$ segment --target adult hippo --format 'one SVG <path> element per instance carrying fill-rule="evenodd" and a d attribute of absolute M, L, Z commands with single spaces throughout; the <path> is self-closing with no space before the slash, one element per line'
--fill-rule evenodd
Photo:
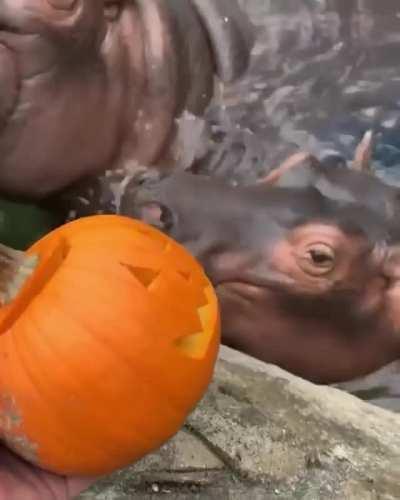
<path fill-rule="evenodd" d="M 201 262 L 216 288 L 222 309 L 222 334 L 224 343 L 316 382 L 325 383 L 339 382 L 369 373 L 398 358 L 400 354 L 400 249 L 393 244 L 391 229 L 386 219 L 377 212 L 353 203 L 344 205 L 324 196 L 313 186 L 298 188 L 255 186 L 232 187 L 223 181 L 186 173 L 178 173 L 144 183 L 134 203 L 128 187 L 121 201 L 121 213 L 135 216 L 165 231 L 188 248 Z"/>
<path fill-rule="evenodd" d="M 215 73 L 225 82 L 233 81 L 247 66 L 251 39 L 245 17 L 234 0 L 131 0 L 3 0 L 0 7 L 0 185 L 3 193 L 41 198 L 87 176 L 100 173 L 109 168 L 118 168 L 128 163 L 152 164 L 167 154 L 168 146 L 173 142 L 174 120 L 184 109 L 200 115 L 212 96 Z"/>
<path fill-rule="evenodd" d="M 191 166 L 197 172 L 224 179 L 233 184 L 251 184 L 266 173 L 268 167 L 281 163 L 284 158 L 299 150 L 308 150 L 326 165 L 348 161 L 366 130 L 373 129 L 375 133 L 374 163 L 380 175 L 400 179 L 400 169 L 392 168 L 400 162 L 399 128 L 400 120 L 400 73 L 397 61 L 400 45 L 400 19 L 397 13 L 399 3 L 395 0 L 386 0 L 382 2 L 349 0 L 237 0 L 249 17 L 255 37 L 255 42 L 248 68 L 243 77 L 232 83 L 220 86 L 204 115 L 209 135 L 191 156 L 202 158 Z M 118 180 L 109 179 L 94 189 L 94 196 L 82 189 L 82 203 L 76 198 L 68 203 L 75 213 L 83 215 L 97 209 L 118 210 Z M 188 139 L 185 149 L 196 149 L 193 130 L 190 121 L 186 127 Z M 370 190 L 363 182 L 365 189 L 359 189 L 371 202 L 378 189 Z M 347 196 L 353 179 L 347 176 L 343 195 Z M 380 191 L 379 200 L 383 199 L 381 195 L 391 192 L 385 189 Z M 107 183 L 112 183 L 113 193 L 108 192 Z M 334 171 L 329 182 L 333 185 L 333 176 L 341 176 Z"/>

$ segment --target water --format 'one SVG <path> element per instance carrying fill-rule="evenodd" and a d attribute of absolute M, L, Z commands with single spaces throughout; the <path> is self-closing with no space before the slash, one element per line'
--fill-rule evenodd
<path fill-rule="evenodd" d="M 207 120 L 215 125 L 215 134 L 220 147 L 218 157 L 207 166 L 210 172 L 230 176 L 240 182 L 250 182 L 298 148 L 305 149 L 321 157 L 335 156 L 350 159 L 358 142 L 368 129 L 373 129 L 376 135 L 374 162 L 379 174 L 392 183 L 400 185 L 400 138 L 398 133 L 400 122 L 400 3 L 396 0 L 239 0 L 242 7 L 250 15 L 256 36 L 249 73 L 238 83 L 220 88 L 220 94 L 207 114 Z M 221 145 L 225 147 L 227 159 L 221 163 Z"/>

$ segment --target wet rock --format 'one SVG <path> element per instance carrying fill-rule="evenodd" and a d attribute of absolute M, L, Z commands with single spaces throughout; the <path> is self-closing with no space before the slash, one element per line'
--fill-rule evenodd
<path fill-rule="evenodd" d="M 339 500 L 398 499 L 400 472 L 400 416 L 370 405 L 335 388 L 319 387 L 293 376 L 274 366 L 265 364 L 223 346 L 213 382 L 205 398 L 190 417 L 182 431 L 156 453 L 148 456 L 143 461 L 100 482 L 78 498 L 85 500 L 155 499 L 160 497 L 174 499 L 300 499 L 304 500 L 325 499 Z"/>

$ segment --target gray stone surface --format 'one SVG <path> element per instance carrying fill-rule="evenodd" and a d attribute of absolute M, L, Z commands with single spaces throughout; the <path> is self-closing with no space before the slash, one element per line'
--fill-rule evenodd
<path fill-rule="evenodd" d="M 136 464 L 105 479 L 80 496 L 80 500 L 147 500 L 161 498 L 177 500 L 192 499 L 228 500 L 245 499 L 285 499 L 317 500 L 322 499 L 387 500 L 400 499 L 400 415 L 370 405 L 335 388 L 315 385 L 293 376 L 274 366 L 265 364 L 222 346 L 213 382 L 203 400 L 187 421 L 184 429 L 158 451 Z"/>

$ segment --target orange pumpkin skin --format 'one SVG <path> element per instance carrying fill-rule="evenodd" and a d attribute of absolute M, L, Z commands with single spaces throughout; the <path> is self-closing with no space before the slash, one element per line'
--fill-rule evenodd
<path fill-rule="evenodd" d="M 178 244 L 157 230 L 137 221 L 120 216 L 104 215 L 80 219 L 60 227 L 36 243 L 28 252 L 40 255 L 39 264 L 14 301 L 0 309 L 0 435 L 7 445 L 25 459 L 50 471 L 71 475 L 96 475 L 110 472 L 134 462 L 160 446 L 178 431 L 187 416 L 205 393 L 212 376 L 220 341 L 220 320 L 216 296 L 200 265 Z"/>

